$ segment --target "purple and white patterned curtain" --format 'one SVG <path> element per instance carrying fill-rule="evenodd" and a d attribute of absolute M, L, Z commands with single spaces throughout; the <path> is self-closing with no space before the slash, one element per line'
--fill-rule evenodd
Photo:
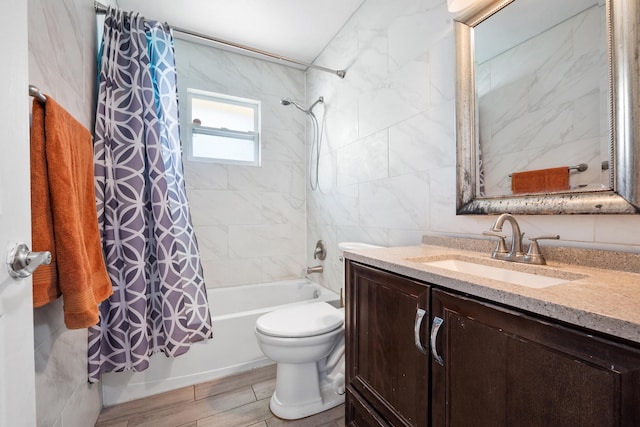
<path fill-rule="evenodd" d="M 106 16 L 100 68 L 94 151 L 96 194 L 103 251 L 114 291 L 112 297 L 100 304 L 100 323 L 89 330 L 89 381 L 97 382 L 102 373 L 129 370 L 142 371 L 148 367 L 150 354 L 162 352 L 169 356 L 177 356 L 185 353 L 193 342 L 211 338 L 212 327 L 197 243 L 190 216 L 183 177 L 173 39 L 170 30 L 160 23 L 147 21 L 141 16 L 110 8 Z"/>

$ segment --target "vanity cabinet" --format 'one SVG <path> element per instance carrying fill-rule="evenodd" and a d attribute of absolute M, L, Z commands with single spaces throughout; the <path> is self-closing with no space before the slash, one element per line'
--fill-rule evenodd
<path fill-rule="evenodd" d="M 434 340 L 436 353 L 443 359 L 443 365 L 432 359 L 432 426 L 598 426 L 640 426 L 640 352 L 636 350 L 573 328 L 532 317 L 518 311 L 433 289 L 432 296 L 432 318 L 444 319 Z"/>
<path fill-rule="evenodd" d="M 346 270 L 347 309 L 346 313 L 347 375 L 346 421 L 348 426 L 431 426 L 435 427 L 592 426 L 640 426 L 640 348 L 586 330 L 446 290 L 436 284 L 430 285 L 348 260 Z M 418 349 L 423 345 L 429 349 L 429 336 L 433 345 L 428 355 Z M 422 321 L 415 315 L 418 310 L 426 311 Z"/>
<path fill-rule="evenodd" d="M 416 324 L 418 337 L 428 335 L 429 286 L 417 281 L 348 261 L 346 265 L 346 334 L 347 408 L 346 421 L 348 426 L 426 426 L 428 422 L 428 394 L 429 358 L 427 350 L 421 351 L 416 344 Z"/>

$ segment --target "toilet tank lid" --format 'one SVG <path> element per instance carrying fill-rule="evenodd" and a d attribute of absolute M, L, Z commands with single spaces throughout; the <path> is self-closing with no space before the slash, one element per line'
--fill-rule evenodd
<path fill-rule="evenodd" d="M 295 338 L 296 337 L 308 337 L 318 335 L 329 332 L 338 328 L 344 323 L 344 311 L 339 310 L 325 302 L 315 302 L 273 311 L 262 316 L 256 320 L 256 329 L 260 332 L 270 336 Z"/>
<path fill-rule="evenodd" d="M 372 248 L 380 248 L 383 246 L 379 246 L 365 243 L 357 242 L 339 242 L 338 245 L 339 251 L 341 255 L 345 250 L 354 250 Z"/>

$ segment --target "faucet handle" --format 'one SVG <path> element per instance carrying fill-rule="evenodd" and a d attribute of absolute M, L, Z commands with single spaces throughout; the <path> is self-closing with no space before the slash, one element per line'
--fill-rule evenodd
<path fill-rule="evenodd" d="M 498 254 L 507 254 L 508 252 L 505 241 L 506 235 L 492 230 L 483 231 L 483 235 L 494 237 L 497 237 L 498 239 L 497 245 L 492 254 L 492 258 L 496 258 Z"/>
<path fill-rule="evenodd" d="M 528 250 L 524 257 L 524 261 L 528 263 L 542 265 L 546 265 L 546 260 L 541 252 L 539 247 L 538 240 L 550 239 L 555 240 L 559 239 L 561 237 L 558 235 L 546 235 L 542 236 L 528 238 L 531 242 Z"/>
<path fill-rule="evenodd" d="M 324 241 L 322 240 L 318 240 L 315 247 L 314 251 L 313 256 L 314 259 L 325 260 L 327 253 L 326 245 Z"/>
<path fill-rule="evenodd" d="M 533 246 L 537 247 L 539 250 L 539 247 L 537 243 L 538 240 L 557 240 L 561 237 L 558 235 L 542 235 L 544 236 L 532 237 L 528 238 L 531 242 Z M 531 250 L 530 248 L 529 253 Z"/>

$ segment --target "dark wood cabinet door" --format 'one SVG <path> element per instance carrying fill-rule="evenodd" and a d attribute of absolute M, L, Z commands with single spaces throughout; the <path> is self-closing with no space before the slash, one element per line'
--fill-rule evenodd
<path fill-rule="evenodd" d="M 444 361 L 444 366 L 432 360 L 432 426 L 514 427 L 525 426 L 581 426 L 640 426 L 640 351 L 634 348 L 487 303 L 434 290 L 432 294 L 432 315 L 444 320 L 438 332 L 435 348 Z"/>
<path fill-rule="evenodd" d="M 346 404 L 346 425 L 349 427 L 386 427 L 390 425 L 383 419 L 381 417 L 376 410 L 363 400 L 359 394 L 351 388 L 347 387 Z"/>
<path fill-rule="evenodd" d="M 429 358 L 427 352 L 420 351 L 416 344 L 416 325 L 418 325 L 418 345 L 428 347 L 429 287 L 423 283 L 348 261 L 346 267 L 347 284 L 346 288 L 346 334 L 347 382 L 349 387 L 356 392 L 390 425 L 401 426 L 427 426 L 429 410 L 428 381 Z M 352 412 L 347 401 L 347 423 L 353 422 L 348 416 Z M 425 313 L 422 322 L 417 321 L 420 313 Z"/>

